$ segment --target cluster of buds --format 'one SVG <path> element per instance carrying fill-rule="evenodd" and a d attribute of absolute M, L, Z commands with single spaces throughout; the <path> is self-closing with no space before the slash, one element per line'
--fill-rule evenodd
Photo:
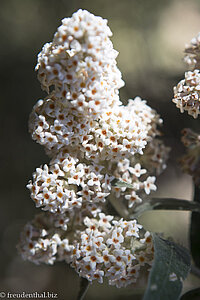
<path fill-rule="evenodd" d="M 175 103 L 177 108 L 179 108 L 181 113 L 187 111 L 189 115 L 193 116 L 196 119 L 200 113 L 200 75 L 199 71 L 200 67 L 200 32 L 196 38 L 192 38 L 190 45 L 186 45 L 185 50 L 186 54 L 184 59 L 188 66 L 191 70 L 185 73 L 185 78 L 179 82 L 177 86 L 174 87 L 174 97 L 172 101 Z"/>
<path fill-rule="evenodd" d="M 192 39 L 189 45 L 186 45 L 185 50 L 186 56 L 185 54 L 184 60 L 187 64 L 190 67 L 194 69 L 200 69 L 200 33 L 198 33 L 197 36 Z"/>
<path fill-rule="evenodd" d="M 199 116 L 200 112 L 200 32 L 198 35 L 192 39 L 189 45 L 186 45 L 185 50 L 186 56 L 185 54 L 184 60 L 187 64 L 190 69 L 190 71 L 185 72 L 185 78 L 179 82 L 177 86 L 174 87 L 174 99 L 172 100 L 180 110 L 182 112 L 187 111 L 189 115 L 193 116 L 196 120 Z M 192 176 L 194 181 L 197 186 L 200 186 L 200 135 L 192 130 L 187 128 L 182 131 L 182 142 L 186 148 L 186 152 L 180 160 L 180 163 L 182 170 Z"/>
<path fill-rule="evenodd" d="M 39 56 L 36 68 L 41 86 L 49 94 L 46 98 L 37 102 L 30 116 L 29 125 L 32 138 L 42 145 L 50 159 L 50 163 L 37 168 L 27 187 L 36 206 L 45 212 L 36 216 L 34 220 L 26 225 L 18 247 L 24 258 L 36 263 L 52 264 L 56 261 L 63 260 L 70 264 L 80 275 L 91 281 L 96 279 L 101 283 L 104 276 L 108 278 L 109 283 L 118 287 L 125 286 L 135 282 L 141 270 L 148 270 L 151 265 L 153 257 L 152 236 L 135 221 L 126 221 L 117 217 L 106 215 L 107 204 L 109 200 L 121 201 L 126 209 L 133 209 L 148 197 L 151 191 L 156 190 L 155 175 L 159 175 L 164 169 L 169 150 L 158 137 L 160 133 L 157 127 L 163 122 L 157 113 L 147 105 L 145 100 L 138 97 L 129 101 L 127 106 L 123 105 L 119 97 L 119 90 L 124 84 L 116 64 L 117 53 L 113 48 L 110 38 L 112 34 L 107 25 L 107 21 L 84 10 L 79 10 L 70 18 L 65 18 L 55 34 L 52 42 L 45 44 Z M 114 177 L 131 185 L 132 188 L 112 186 Z"/>

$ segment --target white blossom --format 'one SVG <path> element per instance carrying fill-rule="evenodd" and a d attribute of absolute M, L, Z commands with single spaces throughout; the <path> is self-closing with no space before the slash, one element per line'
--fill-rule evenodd
<path fill-rule="evenodd" d="M 53 42 L 45 45 L 38 57 L 38 63 L 36 67 L 38 71 L 38 77 L 42 85 L 42 88 L 48 91 L 50 86 L 54 86 L 56 95 L 63 102 L 74 108 L 83 114 L 95 117 L 106 108 L 120 102 L 119 100 L 118 91 L 123 85 L 120 72 L 116 66 L 116 61 L 117 53 L 113 48 L 112 44 L 109 38 L 112 34 L 107 24 L 107 21 L 90 13 L 85 10 L 80 10 L 73 14 L 72 18 L 66 18 L 62 20 L 62 24 L 58 29 L 54 36 Z"/>
<path fill-rule="evenodd" d="M 113 164 L 114 173 L 115 177 L 131 185 L 131 188 L 127 187 L 118 187 L 113 186 L 112 188 L 111 195 L 107 197 L 116 197 L 120 202 L 120 199 L 124 199 L 128 201 L 128 207 L 133 208 L 142 202 L 145 201 L 146 195 L 149 195 L 151 191 L 155 191 L 156 187 L 155 183 L 156 177 L 154 176 L 148 176 L 148 173 L 146 169 L 143 169 L 140 163 L 131 166 L 131 160 L 123 159 L 118 162 L 117 164 Z M 133 161 L 134 164 L 134 158 Z"/>
<path fill-rule="evenodd" d="M 148 241 L 147 239 L 147 235 L 144 235 L 138 231 L 143 227 L 137 223 L 136 220 L 132 221 L 124 221 L 122 218 L 120 221 L 114 220 L 110 228 L 105 232 L 101 226 L 101 222 L 96 219 L 92 219 L 88 224 L 88 219 L 85 224 L 90 227 L 84 231 L 80 233 L 81 241 L 79 244 L 78 252 L 82 258 L 76 256 L 76 252 L 72 259 L 72 265 L 80 275 L 86 278 L 90 281 L 100 278 L 94 276 L 102 270 L 100 282 L 103 282 L 103 278 L 104 276 L 108 278 L 109 284 L 119 287 L 124 287 L 136 281 L 140 271 L 146 266 L 151 265 L 153 257 L 152 242 L 150 244 L 150 236 L 148 232 Z M 140 242 L 144 245 L 143 250 L 136 250 L 131 244 L 131 239 Z M 97 241 L 98 237 L 101 237 L 100 247 L 95 247 L 94 245 Z M 95 223 L 96 225 L 94 229 L 88 229 L 91 227 L 91 223 Z M 85 248 L 89 248 L 89 251 L 85 252 Z M 114 241 L 115 238 L 118 242 Z M 124 224 L 124 226 L 120 225 Z"/>
<path fill-rule="evenodd" d="M 69 154 L 65 154 L 65 159 L 61 160 L 63 164 L 59 163 L 59 159 L 55 158 L 50 163 L 50 168 L 46 165 L 42 168 L 37 168 L 35 173 L 33 175 L 33 181 L 30 181 L 27 186 L 31 193 L 31 197 L 36 204 L 37 207 L 43 207 L 43 210 L 47 210 L 53 213 L 57 212 L 62 213 L 73 210 L 75 208 L 81 208 L 84 203 L 101 202 L 105 202 L 105 198 L 109 195 L 110 187 L 113 177 L 105 176 L 100 173 L 101 168 L 97 167 L 94 165 L 88 165 L 80 163 Z"/>
<path fill-rule="evenodd" d="M 192 39 L 189 45 L 186 45 L 185 50 L 186 56 L 185 54 L 184 60 L 188 65 L 194 69 L 199 69 L 200 67 L 200 33 L 198 33 L 196 37 L 192 38 Z"/>
<path fill-rule="evenodd" d="M 189 71 L 185 73 L 185 79 L 181 80 L 178 84 L 178 85 L 174 87 L 174 97 L 172 101 L 175 103 L 177 108 L 179 108 L 181 113 L 185 111 L 187 111 L 189 115 L 194 116 L 192 117 L 197 118 L 200 113 L 200 74 L 198 69 L 195 69 L 193 72 Z"/>

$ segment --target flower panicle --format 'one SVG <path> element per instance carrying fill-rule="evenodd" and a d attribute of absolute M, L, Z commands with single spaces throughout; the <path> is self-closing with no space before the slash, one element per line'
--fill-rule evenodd
<path fill-rule="evenodd" d="M 30 115 L 29 122 L 29 130 L 33 139 L 44 147 L 47 154 L 50 158 L 50 163 L 37 168 L 27 186 L 34 204 L 43 211 L 27 224 L 22 232 L 18 248 L 24 258 L 37 264 L 42 263 L 53 264 L 57 261 L 64 261 L 69 264 L 77 271 L 79 275 L 86 278 L 90 281 L 97 280 L 101 283 L 104 277 L 108 278 L 109 284 L 119 287 L 124 287 L 135 282 L 143 270 L 150 270 L 153 258 L 153 246 L 151 234 L 143 229 L 135 220 L 129 222 L 107 214 L 107 204 L 114 199 L 128 209 L 134 210 L 142 201 L 146 201 L 152 191 L 156 190 L 156 176 L 164 170 L 169 150 L 163 144 L 159 138 L 162 120 L 155 110 L 148 106 L 146 102 L 139 97 L 129 100 L 127 106 L 123 105 L 119 97 L 119 90 L 124 84 L 121 73 L 117 67 L 116 58 L 118 54 L 113 48 L 110 38 L 112 33 L 105 20 L 92 14 L 85 10 L 79 10 L 69 18 L 64 18 L 51 43 L 46 43 L 39 54 L 36 68 L 41 86 L 47 93 L 46 97 L 36 102 Z M 115 178 L 131 184 L 132 188 L 116 187 L 111 184 Z"/>

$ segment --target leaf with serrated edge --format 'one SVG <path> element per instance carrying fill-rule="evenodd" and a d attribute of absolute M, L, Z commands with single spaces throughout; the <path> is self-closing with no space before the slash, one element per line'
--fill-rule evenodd
<path fill-rule="evenodd" d="M 146 289 L 143 300 L 175 300 L 179 299 L 181 293 L 182 287 L 182 281 L 186 278 L 188 273 L 190 269 L 190 257 L 188 251 L 184 248 L 172 242 L 173 241 L 166 240 L 153 233 L 154 249 L 154 260 L 151 271 L 149 277 L 147 289 Z"/>

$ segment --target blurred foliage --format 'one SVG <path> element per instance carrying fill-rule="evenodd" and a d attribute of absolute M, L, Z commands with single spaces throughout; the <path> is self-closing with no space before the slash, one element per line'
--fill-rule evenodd
<path fill-rule="evenodd" d="M 51 41 L 52 37 L 62 18 L 69 16 L 79 8 L 84 8 L 97 15 L 107 18 L 110 27 L 114 34 L 112 39 L 114 44 L 114 48 L 119 51 L 118 64 L 126 84 L 120 93 L 124 102 L 138 95 L 148 100 L 149 105 L 157 109 L 164 120 L 164 126 L 162 130 L 165 134 L 167 143 L 172 146 L 171 161 L 172 178 L 182 178 L 178 171 L 172 171 L 177 167 L 175 160 L 183 151 L 182 146 L 179 141 L 180 131 L 183 127 L 198 127 L 188 114 L 181 115 L 171 100 L 173 93 L 173 87 L 183 76 L 185 67 L 182 61 L 184 44 L 189 41 L 200 29 L 200 2 L 196 0 L 161 0 L 76 0 L 72 1 L 66 0 L 0 0 L 0 29 L 1 41 L 0 45 L 1 87 L 1 175 L 1 191 L 2 205 L 0 217 L 0 263 L 1 267 L 0 280 L 0 290 L 16 291 L 57 291 L 61 299 L 67 296 L 69 300 L 75 297 L 76 289 L 71 289 L 77 285 L 79 280 L 76 274 L 64 264 L 59 264 L 54 267 L 46 266 L 37 267 L 27 262 L 23 262 L 16 252 L 16 246 L 22 226 L 34 216 L 36 210 L 25 187 L 35 167 L 48 161 L 41 147 L 31 140 L 28 131 L 28 115 L 37 99 L 44 96 L 34 70 L 38 53 L 46 42 Z M 94 285 L 86 299 L 95 299 L 121 299 L 122 295 L 127 294 L 122 299 L 132 299 L 132 289 L 120 290 L 105 286 Z M 133 289 L 136 294 L 134 299 L 140 299 L 141 286 L 145 286 L 143 281 L 140 287 Z M 165 189 L 172 192 L 168 187 L 168 178 L 165 177 Z M 180 188 L 182 195 L 188 192 Z M 177 190 L 175 181 L 173 190 Z M 188 188 L 184 183 L 182 187 Z"/>

